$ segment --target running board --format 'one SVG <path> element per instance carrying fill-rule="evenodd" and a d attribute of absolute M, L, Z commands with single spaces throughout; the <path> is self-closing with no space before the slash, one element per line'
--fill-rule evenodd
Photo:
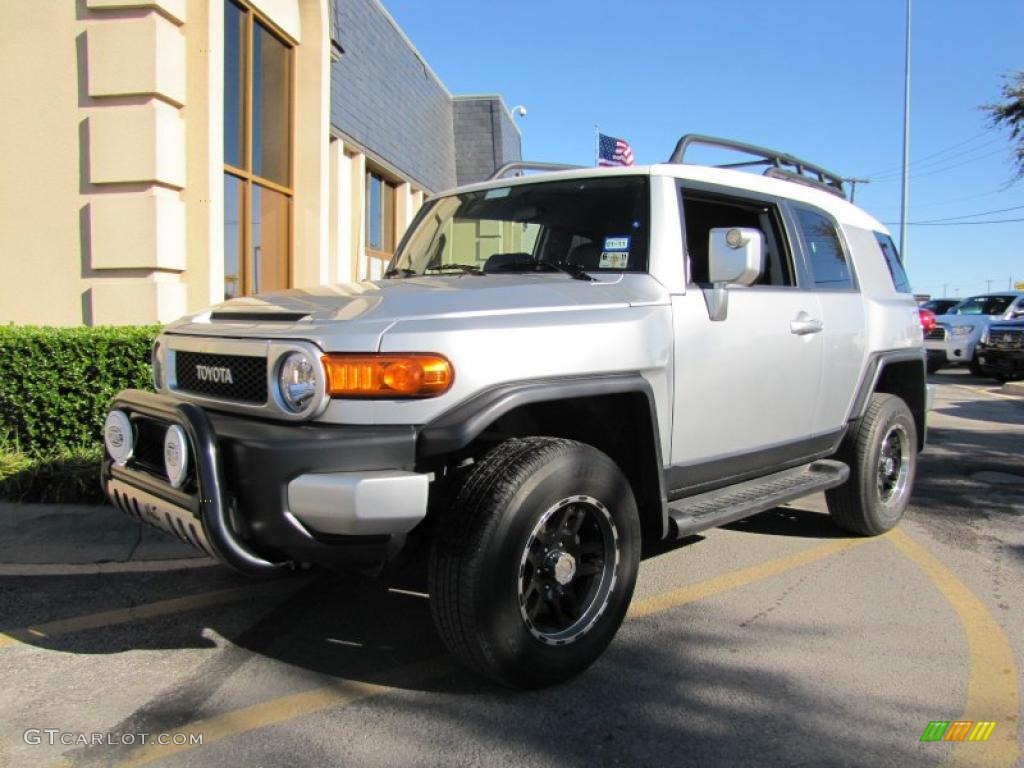
<path fill-rule="evenodd" d="M 850 470 L 846 464 L 832 460 L 822 460 L 734 485 L 669 502 L 668 513 L 671 523 L 670 538 L 682 538 L 710 528 L 724 525 L 770 509 L 803 496 L 841 485 L 849 478 Z"/>

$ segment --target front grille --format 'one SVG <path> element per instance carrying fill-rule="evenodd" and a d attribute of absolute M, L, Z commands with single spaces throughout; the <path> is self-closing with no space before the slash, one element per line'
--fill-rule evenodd
<path fill-rule="evenodd" d="M 928 340 L 945 341 L 947 336 L 947 330 L 942 326 L 936 326 L 924 336 Z"/>
<path fill-rule="evenodd" d="M 988 346 L 1006 349 L 1019 349 L 1024 348 L 1024 331 L 1016 329 L 991 329 L 989 335 Z"/>
<path fill-rule="evenodd" d="M 264 357 L 200 353 L 175 351 L 176 390 L 224 400 L 230 400 L 263 405 L 267 400 L 267 363 Z M 207 376 L 201 377 L 201 369 L 205 370 Z"/>

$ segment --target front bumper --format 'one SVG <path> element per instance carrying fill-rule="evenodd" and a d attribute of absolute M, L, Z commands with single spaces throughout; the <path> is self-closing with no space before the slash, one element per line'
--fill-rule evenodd
<path fill-rule="evenodd" d="M 1014 376 L 1024 374 L 1024 349 L 1003 349 L 988 347 L 979 344 L 977 351 L 978 364 L 985 370 Z"/>
<path fill-rule="evenodd" d="M 950 364 L 961 363 L 969 363 L 973 360 L 976 342 L 958 337 L 945 340 L 937 340 L 925 339 L 925 346 L 928 357 L 932 359 L 939 359 Z"/>
<path fill-rule="evenodd" d="M 213 412 L 160 395 L 130 389 L 120 394 L 111 405 L 129 415 L 136 444 L 132 458 L 120 465 L 107 457 L 102 466 L 102 485 L 113 503 L 130 515 L 162 529 L 247 573 L 265 573 L 302 562 L 339 567 L 372 568 L 398 550 L 406 534 L 426 516 L 429 476 L 415 471 L 416 430 L 410 426 L 379 426 L 284 424 Z M 192 465 L 181 489 L 172 487 L 162 468 L 163 434 L 173 424 L 181 425 L 187 435 Z"/>

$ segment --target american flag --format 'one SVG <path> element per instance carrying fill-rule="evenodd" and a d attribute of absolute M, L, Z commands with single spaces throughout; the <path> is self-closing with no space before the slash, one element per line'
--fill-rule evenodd
<path fill-rule="evenodd" d="M 630 144 L 623 139 L 599 134 L 598 166 L 634 166 L 634 159 Z"/>

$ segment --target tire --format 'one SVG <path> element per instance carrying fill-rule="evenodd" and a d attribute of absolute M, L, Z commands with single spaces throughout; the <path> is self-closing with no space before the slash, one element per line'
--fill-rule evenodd
<path fill-rule="evenodd" d="M 567 680 L 589 667 L 608 646 L 625 616 L 635 585 L 640 557 L 640 525 L 635 501 L 628 481 L 611 458 L 588 445 L 562 439 L 533 437 L 503 441 L 477 464 L 458 493 L 452 508 L 439 522 L 432 549 L 428 576 L 433 618 L 443 642 L 459 660 L 483 675 L 510 687 L 537 688 Z"/>
<path fill-rule="evenodd" d="M 826 492 L 827 506 L 837 525 L 851 532 L 867 536 L 879 535 L 895 527 L 902 517 L 910 499 L 917 465 L 917 442 L 916 425 L 909 409 L 903 400 L 894 395 L 877 393 L 872 395 L 864 416 L 846 438 L 837 458 L 846 462 L 850 468 L 850 476 L 846 483 Z"/>
<path fill-rule="evenodd" d="M 928 359 L 926 365 L 928 374 L 933 374 L 941 370 L 944 366 L 944 362 L 939 359 Z"/>
<path fill-rule="evenodd" d="M 970 374 L 976 377 L 981 377 L 983 378 L 987 376 L 984 371 L 980 365 L 976 360 L 972 360 L 968 365 Z"/>

